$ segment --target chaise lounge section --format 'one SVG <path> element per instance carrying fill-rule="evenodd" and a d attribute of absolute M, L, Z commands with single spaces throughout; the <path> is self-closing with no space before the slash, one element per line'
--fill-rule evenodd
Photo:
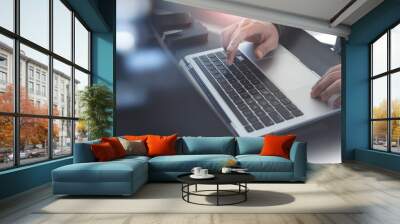
<path fill-rule="evenodd" d="M 290 153 L 290 159 L 273 156 L 259 156 L 260 151 L 263 145 L 263 137 L 182 137 L 177 140 L 176 147 L 177 155 L 159 156 L 151 158 L 146 156 L 129 156 L 116 160 L 104 162 L 97 162 L 91 150 L 91 145 L 99 142 L 95 141 L 75 144 L 74 163 L 69 165 L 58 168 L 52 171 L 53 181 L 53 194 L 80 195 L 132 195 L 143 185 L 149 181 L 155 182 L 168 181 L 176 181 L 176 177 L 181 174 L 190 172 L 192 168 L 198 166 L 206 168 L 213 172 L 217 172 L 231 160 L 236 160 L 241 167 L 246 169 L 256 177 L 256 181 L 263 182 L 304 182 L 306 178 L 307 159 L 306 154 L 306 144 L 302 142 L 293 142 Z"/>

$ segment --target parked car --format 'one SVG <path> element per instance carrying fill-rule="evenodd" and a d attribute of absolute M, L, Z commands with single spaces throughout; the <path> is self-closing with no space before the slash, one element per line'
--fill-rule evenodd
<path fill-rule="evenodd" d="M 12 161 L 14 158 L 13 153 L 7 155 L 8 161 Z"/>
<path fill-rule="evenodd" d="M 54 149 L 53 151 L 54 155 L 56 155 L 57 156 L 62 154 L 62 150 L 60 149 Z"/>
<path fill-rule="evenodd" d="M 31 157 L 31 150 L 22 150 L 24 151 L 20 151 L 20 159 L 26 159 Z M 12 153 L 8 155 L 8 158 L 10 161 L 14 159 L 14 157 L 13 153 Z"/>

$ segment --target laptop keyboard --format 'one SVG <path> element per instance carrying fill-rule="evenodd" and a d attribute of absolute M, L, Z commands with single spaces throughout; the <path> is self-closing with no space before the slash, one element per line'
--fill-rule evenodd
<path fill-rule="evenodd" d="M 226 64 L 226 54 L 222 49 L 220 52 L 212 53 L 194 58 L 195 63 L 199 66 L 207 78 L 218 92 L 248 132 L 261 129 L 296 117 L 302 116 L 303 112 L 298 109 L 262 72 L 246 57 L 239 51 L 232 65 Z"/>

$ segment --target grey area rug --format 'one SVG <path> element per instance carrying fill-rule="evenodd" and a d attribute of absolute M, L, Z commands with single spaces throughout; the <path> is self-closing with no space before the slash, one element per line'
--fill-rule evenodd
<path fill-rule="evenodd" d="M 72 197 L 70 196 L 58 197 L 53 201 L 39 208 L 35 213 L 66 214 L 94 214 L 105 213 L 109 214 L 142 213 L 249 213 L 360 213 L 360 205 L 348 202 L 322 187 L 315 184 L 286 184 L 278 183 L 267 184 L 263 183 L 257 184 L 249 184 L 248 200 L 238 205 L 222 206 L 209 206 L 190 204 L 182 200 L 181 195 L 181 185 L 176 183 L 151 183 L 145 185 L 134 195 L 130 197 Z M 193 196 L 191 200 L 195 202 L 212 204 L 215 203 L 215 197 L 210 196 L 206 197 Z M 215 186 L 209 185 L 201 185 L 197 190 L 206 190 L 215 189 Z M 225 197 L 222 202 L 227 203 L 240 199 L 235 197 Z M 231 189 L 235 186 L 224 186 L 224 189 Z"/>

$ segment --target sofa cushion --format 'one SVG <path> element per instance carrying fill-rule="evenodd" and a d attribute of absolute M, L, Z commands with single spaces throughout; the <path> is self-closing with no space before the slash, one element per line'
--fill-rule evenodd
<path fill-rule="evenodd" d="M 147 172 L 147 164 L 144 160 L 138 159 L 122 159 L 113 161 L 103 162 L 79 163 L 67 165 L 56 169 L 52 172 L 53 177 L 53 181 L 62 182 L 128 182 L 132 181 L 132 177 L 135 172 Z"/>
<path fill-rule="evenodd" d="M 147 155 L 147 149 L 144 141 L 138 140 L 133 140 L 131 141 L 124 138 L 118 137 L 118 138 L 120 142 L 124 148 L 126 152 L 126 155 L 139 155 L 143 156 Z"/>
<path fill-rule="evenodd" d="M 148 136 L 146 135 L 137 136 L 131 135 L 126 135 L 122 137 L 130 141 L 140 140 L 144 142 L 146 141 Z"/>
<path fill-rule="evenodd" d="M 139 161 L 148 162 L 148 160 L 151 158 L 146 156 L 133 155 L 129 155 L 131 156 L 126 156 L 126 157 L 115 160 L 112 162 L 119 162 L 123 161 L 125 162 L 129 162 L 137 160 Z"/>
<path fill-rule="evenodd" d="M 210 170 L 211 171 L 218 171 L 226 164 L 229 159 L 236 159 L 230 155 L 223 155 L 209 154 L 207 155 L 184 155 L 164 156 L 154 157 L 149 160 L 149 170 L 154 172 L 155 171 L 160 171 L 167 172 L 171 171 L 180 172 L 190 172 L 193 167 L 202 167 Z"/>
<path fill-rule="evenodd" d="M 157 156 L 170 155 L 174 155 L 177 153 L 176 146 L 177 134 L 172 134 L 174 135 L 166 136 L 152 135 L 148 135 L 148 137 L 146 141 L 148 149 L 148 156 L 154 157 Z"/>
<path fill-rule="evenodd" d="M 96 159 L 96 160 L 101 162 L 113 160 L 118 158 L 111 144 L 107 142 L 103 142 L 98 144 L 93 144 L 91 145 L 91 149 Z"/>
<path fill-rule="evenodd" d="M 123 146 L 119 140 L 118 137 L 104 137 L 102 139 L 101 137 L 102 144 L 103 142 L 107 142 L 111 145 L 114 150 L 115 154 L 117 158 L 121 158 L 126 156 L 126 152 Z"/>
<path fill-rule="evenodd" d="M 293 170 L 293 163 L 289 160 L 281 157 L 273 156 L 248 155 L 239 155 L 235 157 L 238 161 L 241 168 L 247 168 L 249 172 L 292 172 Z"/>
<path fill-rule="evenodd" d="M 264 142 L 262 137 L 237 137 L 236 140 L 237 141 L 236 148 L 236 155 L 253 154 L 259 154 L 263 146 Z"/>
<path fill-rule="evenodd" d="M 234 150 L 235 152 L 234 146 L 235 142 L 233 137 L 182 137 L 182 153 L 191 155 L 208 154 L 219 154 L 234 155 Z"/>
<path fill-rule="evenodd" d="M 289 134 L 291 135 L 268 135 L 264 136 L 264 144 L 262 149 L 260 153 L 260 155 L 265 156 L 277 156 L 282 157 L 288 159 L 290 159 L 290 149 L 293 143 L 297 136 Z"/>

